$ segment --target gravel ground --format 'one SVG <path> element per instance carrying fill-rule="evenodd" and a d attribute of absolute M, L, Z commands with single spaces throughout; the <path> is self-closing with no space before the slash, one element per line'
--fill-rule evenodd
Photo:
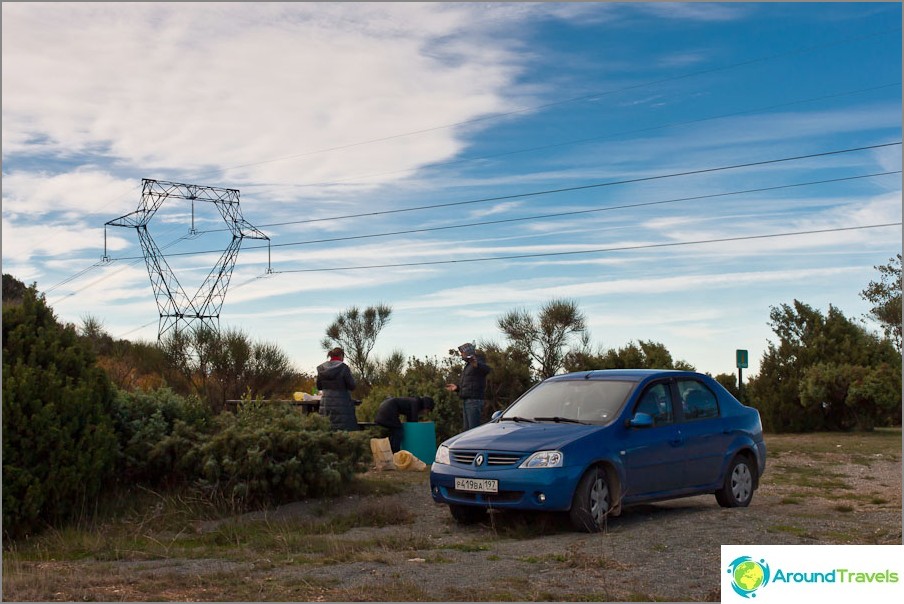
<path fill-rule="evenodd" d="M 288 542 L 284 551 L 267 553 L 271 558 L 234 556 L 243 546 L 239 543 L 229 559 L 185 558 L 47 561 L 16 569 L 21 575 L 16 583 L 4 581 L 4 600 L 201 601 L 226 600 L 353 601 L 673 601 L 718 601 L 720 597 L 720 544 L 883 544 L 902 543 L 901 456 L 851 455 L 840 452 L 813 456 L 797 453 L 771 454 L 766 473 L 749 509 L 723 509 L 708 495 L 628 508 L 599 535 L 573 532 L 565 515 L 492 514 L 488 523 L 465 527 L 455 524 L 446 506 L 435 504 L 430 497 L 428 472 L 369 472 L 370 477 L 400 485 L 401 491 L 391 495 L 355 496 L 293 503 L 271 511 L 246 514 L 239 521 L 291 527 L 308 518 L 319 522 L 380 509 L 398 510 L 405 522 L 377 527 L 359 527 L 304 539 L 325 539 L 328 546 L 321 554 Z M 194 527 L 195 535 L 224 533 L 222 522 L 204 522 Z"/>
<path fill-rule="evenodd" d="M 720 544 L 869 544 L 902 543 L 901 461 L 874 459 L 867 464 L 850 462 L 840 453 L 833 459 L 821 459 L 818 464 L 806 455 L 784 454 L 774 459 L 749 509 L 724 509 L 709 495 L 629 508 L 619 517 L 611 520 L 606 532 L 594 535 L 573 532 L 564 515 L 493 514 L 486 524 L 464 527 L 455 524 L 444 505 L 435 504 L 430 497 L 427 473 L 396 475 L 397 480 L 410 481 L 403 493 L 384 498 L 386 505 L 402 505 L 413 511 L 413 523 L 379 528 L 354 528 L 340 538 L 361 543 L 394 539 L 424 542 L 423 550 L 382 551 L 371 561 L 278 569 L 276 580 L 304 580 L 312 584 L 330 585 L 311 600 L 397 600 L 406 589 L 412 599 L 451 601 L 489 600 L 716 601 L 720 599 Z M 820 486 L 783 485 L 781 480 L 768 480 L 769 470 L 778 474 L 818 472 L 820 467 L 829 467 L 837 487 L 831 492 Z M 308 513 L 322 502 L 291 504 L 271 513 L 276 518 Z M 354 498 L 335 499 L 328 505 L 331 514 L 353 513 L 359 502 Z"/>

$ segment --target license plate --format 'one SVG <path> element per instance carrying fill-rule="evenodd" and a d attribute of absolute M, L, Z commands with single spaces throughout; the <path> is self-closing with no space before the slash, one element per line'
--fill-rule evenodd
<path fill-rule="evenodd" d="M 465 491 L 489 493 L 498 493 L 498 480 L 494 479 L 455 478 L 455 490 Z"/>

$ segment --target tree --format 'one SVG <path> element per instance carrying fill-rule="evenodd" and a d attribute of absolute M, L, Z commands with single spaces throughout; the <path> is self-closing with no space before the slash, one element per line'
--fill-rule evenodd
<path fill-rule="evenodd" d="M 479 342 L 478 352 L 492 369 L 487 376 L 484 415 L 487 420 L 495 411 L 504 409 L 536 383 L 530 371 L 530 359 L 523 351 L 511 346 L 504 348 L 493 342 Z M 460 366 L 461 362 L 460 357 L 453 358 L 453 363 Z"/>
<path fill-rule="evenodd" d="M 224 408 L 226 400 L 238 400 L 247 395 L 254 397 L 269 398 L 274 394 L 284 392 L 297 382 L 299 377 L 286 354 L 275 345 L 262 342 L 255 342 L 243 330 L 229 329 L 220 332 L 204 327 L 173 334 L 161 343 L 172 366 L 174 375 L 184 386 L 188 386 L 188 393 L 195 394 L 207 401 L 214 410 Z"/>
<path fill-rule="evenodd" d="M 844 431 L 853 430 L 871 430 L 878 425 L 886 425 L 890 423 L 900 423 L 901 385 L 901 373 L 893 371 L 886 362 L 874 367 L 833 363 L 819 363 L 808 368 L 804 373 L 800 386 L 801 403 L 803 407 L 821 411 L 828 429 Z"/>
<path fill-rule="evenodd" d="M 631 342 L 621 348 L 595 352 L 591 352 L 589 348 L 573 352 L 567 359 L 566 367 L 567 371 L 583 371 L 601 369 L 621 369 L 642 368 L 694 370 L 693 365 L 681 360 L 675 361 L 664 344 L 658 342 L 641 340 L 637 343 Z"/>
<path fill-rule="evenodd" d="M 497 325 L 508 339 L 513 347 L 524 353 L 532 360 L 537 377 L 543 379 L 553 376 L 563 368 L 570 342 L 586 330 L 586 318 L 573 300 L 554 299 L 541 306 L 535 319 L 526 309 L 511 310 L 497 320 Z"/>
<path fill-rule="evenodd" d="M 343 348 L 349 365 L 354 368 L 365 383 L 370 384 L 374 367 L 369 366 L 369 356 L 381 331 L 390 320 L 392 312 L 391 306 L 380 304 L 375 306 L 368 307 L 362 311 L 356 306 L 351 307 L 337 316 L 334 322 L 327 327 L 324 340 L 320 343 L 326 352 L 337 345 Z"/>
<path fill-rule="evenodd" d="M 21 303 L 26 293 L 27 287 L 20 281 L 11 275 L 3 273 L 2 278 L 2 297 L 3 303 Z"/>
<path fill-rule="evenodd" d="M 826 315 L 795 299 L 793 303 L 771 308 L 770 325 L 778 338 L 778 343 L 769 342 L 760 364 L 760 373 L 748 383 L 747 398 L 759 408 L 766 430 L 778 432 L 804 432 L 868 427 L 870 422 L 894 423 L 895 417 L 888 414 L 887 389 L 875 386 L 876 379 L 889 375 L 888 367 L 901 367 L 901 356 L 888 339 L 881 339 L 845 317 L 841 311 L 831 305 Z M 895 396 L 896 422 L 900 422 L 900 380 Z M 856 404 L 856 410 L 844 407 Z"/>
<path fill-rule="evenodd" d="M 730 373 L 722 373 L 714 376 L 714 379 L 729 391 L 736 399 L 741 400 L 742 396 L 738 384 L 738 375 Z"/>
<path fill-rule="evenodd" d="M 866 289 L 861 292 L 861 297 L 874 305 L 869 313 L 882 325 L 885 335 L 893 341 L 898 351 L 902 351 L 902 276 L 901 269 L 902 255 L 898 254 L 895 258 L 891 258 L 888 264 L 874 267 L 880 272 L 880 281 L 871 281 Z"/>

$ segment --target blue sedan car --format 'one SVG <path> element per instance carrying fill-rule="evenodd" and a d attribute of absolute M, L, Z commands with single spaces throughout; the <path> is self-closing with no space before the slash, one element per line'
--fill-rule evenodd
<path fill-rule="evenodd" d="M 536 385 L 488 423 L 448 439 L 439 446 L 430 474 L 433 501 L 448 504 L 453 518 L 464 524 L 481 521 L 489 509 L 505 510 L 568 511 L 572 523 L 579 531 L 600 532 L 609 516 L 617 516 L 626 505 L 712 493 L 722 507 L 748 507 L 765 467 L 766 453 L 759 412 L 741 403 L 713 378 L 697 372 L 665 370 L 597 370 L 555 376 Z"/>

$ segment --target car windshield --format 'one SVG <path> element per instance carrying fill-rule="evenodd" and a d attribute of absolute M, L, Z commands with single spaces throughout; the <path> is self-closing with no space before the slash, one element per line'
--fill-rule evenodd
<path fill-rule="evenodd" d="M 587 380 L 567 380 L 542 383 L 526 393 L 502 415 L 501 419 L 522 419 L 546 421 L 566 421 L 573 420 L 589 423 L 608 423 L 612 421 L 635 385 L 633 381 Z"/>

